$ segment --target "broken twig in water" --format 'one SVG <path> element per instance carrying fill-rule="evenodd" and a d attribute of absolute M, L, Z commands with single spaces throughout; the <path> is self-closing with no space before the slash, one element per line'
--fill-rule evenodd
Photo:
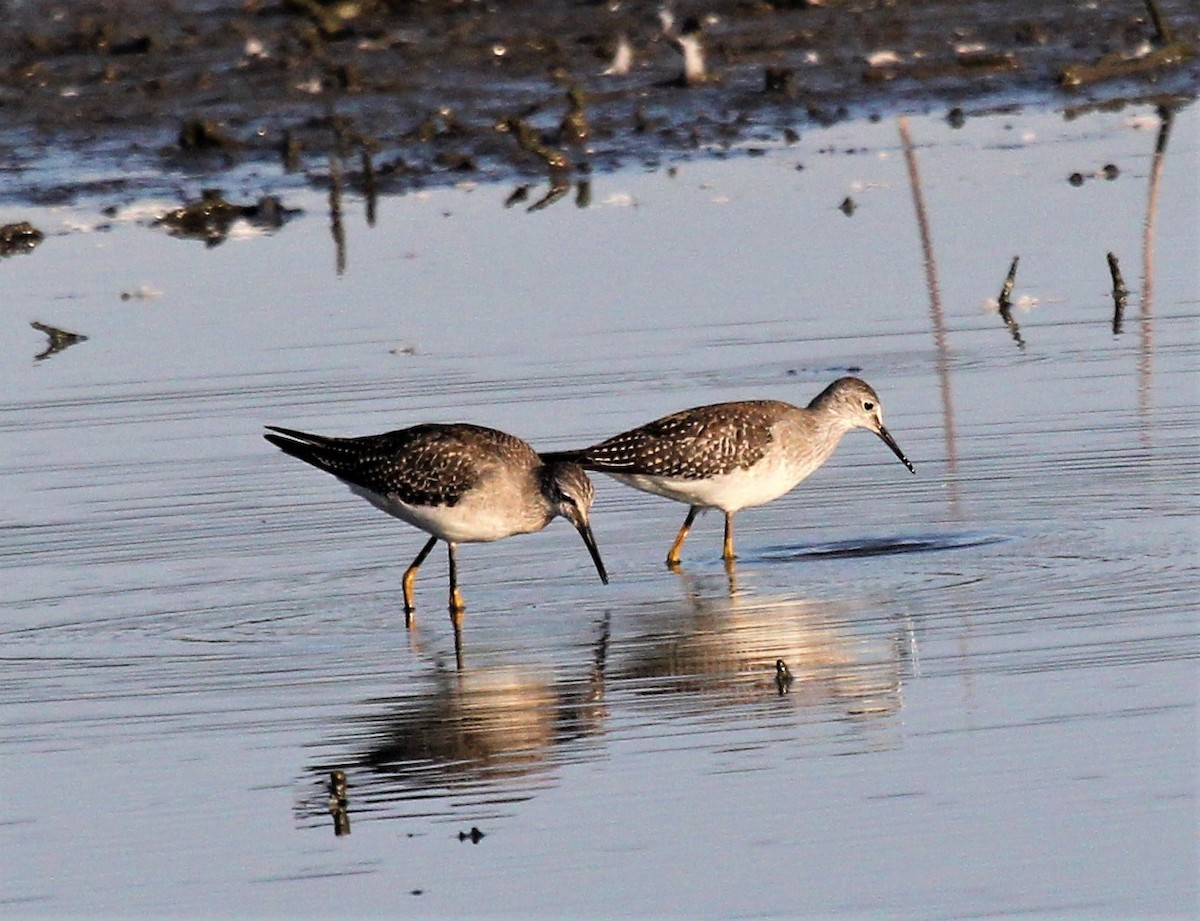
<path fill-rule="evenodd" d="M 1019 261 L 1019 256 L 1014 256 L 998 298 L 998 306 L 999 312 L 1019 349 L 1025 349 L 1025 344 L 1020 334 L 1019 327 L 1011 312 L 1011 296 L 1015 282 L 1015 277 Z"/>
<path fill-rule="evenodd" d="M 48 343 L 44 351 L 35 356 L 35 360 L 41 361 L 73 345 L 88 340 L 86 335 L 71 332 L 36 321 L 31 321 L 31 327 L 47 335 Z"/>
<path fill-rule="evenodd" d="M 1128 290 L 1122 277 L 1117 258 L 1114 253 L 1108 252 L 1107 259 L 1113 286 L 1112 293 L 1114 304 L 1114 311 L 1112 323 L 1112 330 L 1114 335 L 1119 335 L 1122 330 L 1123 316 L 1128 296 Z"/>
<path fill-rule="evenodd" d="M 1011 296 L 1015 282 L 1015 276 L 1019 261 L 1019 256 L 1014 256 L 998 299 L 999 306 L 1002 312 L 1007 311 L 1011 305 Z"/>

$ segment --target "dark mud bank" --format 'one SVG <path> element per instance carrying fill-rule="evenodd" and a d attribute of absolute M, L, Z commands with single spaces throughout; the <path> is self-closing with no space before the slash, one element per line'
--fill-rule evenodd
<path fill-rule="evenodd" d="M 729 0 L 679 5 L 665 22 L 652 4 L 532 1 L 520 3 L 249 0 L 135 3 L 28 0 L 8 7 L 0 34 L 0 199 L 51 203 L 93 197 L 111 200 L 201 185 L 263 190 L 280 184 L 328 181 L 332 159 L 345 160 L 347 173 L 385 192 L 456 181 L 575 173 L 792 140 L 807 127 L 848 118 L 944 108 L 952 119 L 1006 105 L 1031 103 L 1083 108 L 1132 100 L 1187 100 L 1200 90 L 1200 69 L 1193 51 L 1200 35 L 1200 10 L 1189 0 L 1161 0 L 1159 17 L 1141 0 L 1093 4 L 932 0 L 928 2 L 823 2 Z M 700 49 L 704 71 L 685 78 L 683 51 Z"/>

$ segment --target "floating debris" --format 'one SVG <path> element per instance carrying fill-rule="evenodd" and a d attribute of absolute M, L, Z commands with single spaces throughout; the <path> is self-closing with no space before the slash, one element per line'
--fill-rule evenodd
<path fill-rule="evenodd" d="M 40 361 L 60 352 L 71 346 L 87 340 L 86 335 L 71 332 L 36 321 L 31 321 L 31 327 L 46 334 L 49 340 L 46 349 L 34 357 L 36 361 Z"/>
<path fill-rule="evenodd" d="M 1088 174 L 1078 171 L 1074 172 L 1068 177 L 1068 181 L 1072 186 L 1079 187 L 1089 179 L 1103 179 L 1107 181 L 1113 181 L 1119 177 L 1120 173 L 1120 169 L 1114 164 L 1110 163 L 1105 165 L 1100 169 Z"/>
<path fill-rule="evenodd" d="M 218 190 L 203 190 L 200 199 L 169 212 L 158 219 L 157 224 L 165 226 L 172 235 L 202 239 L 209 247 L 217 245 L 227 238 L 233 224 L 239 220 L 244 220 L 257 227 L 269 230 L 278 229 L 292 216 L 300 212 L 295 209 L 287 209 L 275 196 L 263 196 L 255 204 L 241 205 L 233 204 L 224 199 Z"/>
<path fill-rule="evenodd" d="M 136 300 L 145 301 L 155 299 L 162 296 L 163 292 L 149 285 L 144 284 L 139 286 L 131 291 L 122 291 L 119 298 L 123 301 Z"/>
<path fill-rule="evenodd" d="M 0 256 L 29 253 L 43 241 L 44 234 L 28 222 L 19 222 L 0 226 Z"/>
<path fill-rule="evenodd" d="M 609 207 L 634 208 L 638 208 L 638 200 L 631 193 L 625 192 L 616 192 L 606 197 L 601 203 L 602 206 Z"/>

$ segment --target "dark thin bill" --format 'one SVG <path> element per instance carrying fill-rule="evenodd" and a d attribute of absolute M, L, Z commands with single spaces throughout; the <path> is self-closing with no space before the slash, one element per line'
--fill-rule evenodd
<path fill-rule="evenodd" d="M 880 425 L 877 433 L 879 436 L 912 473 L 916 473 L 915 468 L 902 451 L 896 442 L 884 426 Z"/>
<path fill-rule="evenodd" d="M 600 555 L 599 550 L 590 527 L 585 521 L 576 527 L 582 537 L 596 567 L 598 573 L 603 583 L 608 584 L 608 579 L 605 567 Z"/>

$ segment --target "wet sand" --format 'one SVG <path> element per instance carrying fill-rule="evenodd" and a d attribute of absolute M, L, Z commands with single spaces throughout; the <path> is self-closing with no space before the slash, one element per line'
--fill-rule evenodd
<path fill-rule="evenodd" d="M 890 4 L 785 2 L 684 4 L 677 7 L 672 35 L 698 20 L 710 79 L 681 87 L 681 58 L 653 11 L 618 4 L 534 2 L 500 6 L 441 2 L 237 2 L 114 4 L 29 0 L 7 8 L 0 43 L 0 149 L 5 165 L 4 199 L 61 202 L 85 196 L 116 204 L 148 193 L 196 193 L 204 185 L 255 195 L 289 181 L 328 182 L 332 154 L 344 158 L 349 180 L 387 192 L 456 181 L 544 174 L 549 168 L 577 174 L 773 142 L 847 118 L 940 110 L 954 120 L 1024 101 L 1082 108 L 1197 93 L 1200 65 L 1184 53 L 1200 37 L 1200 11 L 1187 0 L 1162 0 L 1161 9 L 1172 34 L 1163 37 L 1140 2 L 1089 4 L 939 2 Z M 1145 62 L 1166 44 L 1179 50 L 1150 66 L 1116 64 L 1117 77 L 1066 87 L 1072 67 L 1126 54 Z M 632 62 L 626 75 L 605 75 L 622 35 L 630 42 Z M 582 91 L 582 120 L 567 99 L 571 87 Z"/>

